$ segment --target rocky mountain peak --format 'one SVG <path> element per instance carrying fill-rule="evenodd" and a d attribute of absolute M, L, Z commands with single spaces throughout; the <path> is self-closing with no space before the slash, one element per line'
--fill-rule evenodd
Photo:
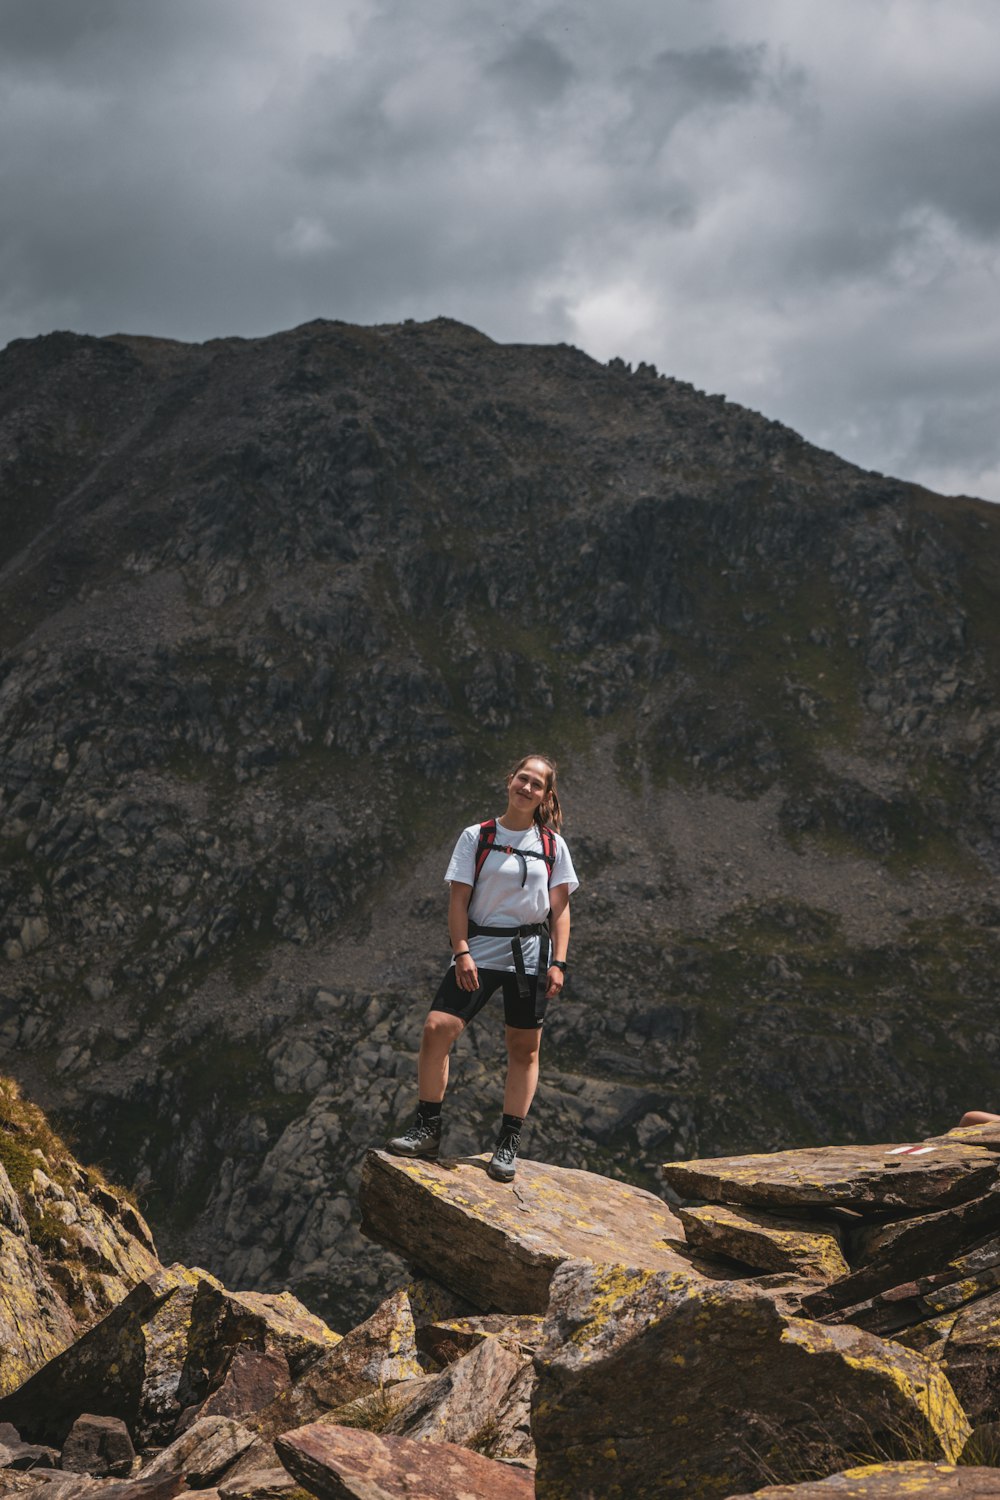
<path fill-rule="evenodd" d="M 353 1201 L 362 1155 L 410 1110 L 419 1022 L 446 956 L 442 872 L 457 830 L 497 810 L 501 772 L 526 748 L 549 748 L 561 762 L 570 840 L 580 870 L 570 984 L 546 1032 L 543 1087 L 530 1126 L 548 1160 L 654 1184 L 655 1157 L 931 1133 L 994 1088 L 1000 895 L 998 732 L 1000 525 L 995 508 L 864 473 L 764 417 L 643 366 L 602 365 L 569 346 L 501 345 L 448 319 L 365 328 L 323 320 L 269 337 L 187 345 L 151 337 L 56 335 L 13 343 L 0 356 L 0 587 L 0 1039 L 7 1066 L 138 1193 L 164 1246 L 244 1285 L 292 1287 L 333 1320 L 351 1324 L 396 1272 L 361 1245 Z M 459 1048 L 448 1124 L 454 1149 L 479 1150 L 494 1129 L 502 1041 L 487 1020 Z"/>

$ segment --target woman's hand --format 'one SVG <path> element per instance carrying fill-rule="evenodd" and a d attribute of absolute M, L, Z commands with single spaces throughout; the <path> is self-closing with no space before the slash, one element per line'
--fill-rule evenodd
<path fill-rule="evenodd" d="M 550 999 L 556 997 L 560 992 L 564 983 L 564 973 L 559 967 L 553 966 L 548 969 L 547 978 L 546 998 Z"/>
<path fill-rule="evenodd" d="M 479 986 L 477 966 L 470 952 L 466 951 L 456 956 L 456 980 L 459 988 L 470 993 L 474 992 Z"/>

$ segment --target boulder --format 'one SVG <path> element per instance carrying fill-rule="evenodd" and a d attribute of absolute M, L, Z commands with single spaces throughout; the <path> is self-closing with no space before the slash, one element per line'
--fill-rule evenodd
<path fill-rule="evenodd" d="M 970 1419 L 977 1424 L 1000 1422 L 1000 1291 L 995 1291 L 957 1310 L 926 1320 L 896 1335 L 896 1340 L 933 1360 L 943 1369 Z M 996 1452 L 1000 1460 L 1000 1441 Z"/>
<path fill-rule="evenodd" d="M 875 1443 L 890 1456 L 905 1442 L 952 1462 L 972 1430 L 946 1378 L 936 1365 L 915 1353 L 850 1327 L 830 1327 L 782 1315 L 769 1298 L 738 1282 L 695 1282 L 680 1273 L 570 1262 L 554 1276 L 544 1344 L 539 1352 L 531 1421 L 538 1459 L 537 1492 L 541 1500 L 574 1500 L 581 1495 L 621 1493 L 640 1500 L 681 1490 L 710 1499 L 758 1485 L 764 1465 L 838 1469 L 851 1454 Z"/>
<path fill-rule="evenodd" d="M 192 1489 L 206 1489 L 225 1472 L 253 1441 L 253 1434 L 246 1428 L 228 1418 L 216 1416 L 201 1418 L 158 1454 L 137 1476 L 143 1486 L 152 1487 L 153 1483 L 178 1479 Z"/>
<path fill-rule="evenodd" d="M 764 1208 L 808 1208 L 841 1206 L 868 1210 L 897 1209 L 914 1211 L 943 1208 L 985 1194 L 1000 1178 L 1000 1155 L 983 1147 L 950 1141 L 917 1148 L 922 1154 L 910 1154 L 912 1148 L 892 1146 L 834 1146 L 664 1164 L 663 1177 L 680 1196 L 716 1203 L 743 1204 Z"/>
<path fill-rule="evenodd" d="M 698 1279 L 688 1260 L 673 1246 L 684 1238 L 681 1223 L 664 1202 L 646 1191 L 587 1172 L 524 1160 L 512 1187 L 495 1183 L 486 1175 L 486 1156 L 434 1163 L 397 1157 L 372 1149 L 364 1161 L 360 1192 L 363 1232 L 446 1283 L 482 1311 L 543 1314 L 553 1273 L 565 1259 L 622 1260 L 652 1269 L 684 1271 Z"/>
<path fill-rule="evenodd" d="M 284 1300 L 276 1311 L 265 1298 L 230 1293 L 209 1273 L 176 1265 L 143 1279 L 113 1311 L 0 1404 L 0 1418 L 11 1420 L 30 1438 L 61 1446 L 74 1420 L 83 1411 L 124 1420 L 139 1450 L 169 1442 L 182 1411 L 199 1405 L 223 1383 L 237 1348 L 253 1348 L 266 1352 L 290 1350 L 302 1365 L 337 1345 L 339 1337 L 303 1308 L 295 1316 Z"/>
<path fill-rule="evenodd" d="M 288 1362 L 283 1354 L 270 1353 L 240 1345 L 236 1350 L 221 1385 L 196 1410 L 199 1416 L 217 1415 L 238 1418 L 248 1417 L 258 1412 L 292 1385 Z"/>
<path fill-rule="evenodd" d="M 135 1452 L 128 1429 L 120 1418 L 83 1413 L 74 1423 L 63 1446 L 60 1465 L 63 1471 L 87 1474 L 97 1477 L 124 1477 L 131 1473 L 135 1456 Z"/>
<path fill-rule="evenodd" d="M 767 1486 L 750 1494 L 735 1496 L 731 1500 L 981 1500 L 1000 1496 L 1000 1469 L 958 1466 L 918 1461 L 903 1461 L 868 1465 L 800 1483 Z"/>
<path fill-rule="evenodd" d="M 0 1469 L 26 1471 L 58 1468 L 60 1456 L 58 1450 L 45 1445 L 19 1441 L 0 1445 Z"/>
<path fill-rule="evenodd" d="M 397 1436 L 383 1436 L 354 1429 L 314 1425 L 290 1432 L 279 1438 L 276 1446 L 287 1469 L 319 1500 L 434 1500 L 465 1500 L 533 1500 L 535 1490 L 531 1473 L 516 1466 L 502 1463 L 448 1443 L 428 1444 Z"/>
<path fill-rule="evenodd" d="M 49 1470 L 20 1471 L 12 1470 L 0 1470 L 0 1497 L 16 1496 L 31 1496 L 38 1500 L 81 1500 L 85 1496 L 106 1494 L 108 1489 L 115 1481 L 96 1479 Z"/>
<path fill-rule="evenodd" d="M 228 1290 L 212 1278 L 206 1278 L 194 1312 L 193 1338 L 195 1351 L 200 1344 L 205 1360 L 217 1362 L 227 1349 L 252 1348 L 283 1357 L 293 1378 L 340 1342 L 341 1335 L 331 1330 L 321 1318 L 311 1312 L 289 1292 L 267 1293 Z"/>
<path fill-rule="evenodd" d="M 705 1254 L 721 1254 L 759 1270 L 770 1272 L 789 1272 L 802 1277 L 828 1282 L 848 1274 L 849 1268 L 842 1252 L 840 1232 L 837 1226 L 773 1215 L 760 1210 L 731 1208 L 723 1205 L 709 1205 L 702 1208 L 679 1210 L 689 1246 Z"/>
<path fill-rule="evenodd" d="M 380 1429 L 385 1434 L 398 1434 L 421 1440 L 454 1443 L 494 1457 L 533 1463 L 533 1450 L 529 1422 L 530 1395 L 534 1383 L 531 1357 L 510 1348 L 498 1338 L 489 1338 L 429 1382 L 423 1382 L 420 1392 Z"/>
<path fill-rule="evenodd" d="M 956 1257 L 936 1273 L 917 1278 L 886 1290 L 851 1307 L 826 1314 L 823 1322 L 846 1321 L 874 1332 L 892 1334 L 913 1324 L 954 1312 L 966 1304 L 985 1296 L 1000 1285 L 1000 1239 L 992 1237 L 962 1256 Z M 805 1298 L 805 1305 L 813 1305 L 814 1298 Z"/>
<path fill-rule="evenodd" d="M 928 1138 L 924 1145 L 956 1142 L 980 1146 L 988 1150 L 1000 1151 L 1000 1121 L 994 1121 L 965 1127 L 956 1127 L 941 1135 Z"/>
<path fill-rule="evenodd" d="M 404 1288 L 387 1298 L 369 1319 L 342 1338 L 336 1347 L 308 1369 L 292 1387 L 275 1398 L 250 1421 L 260 1438 L 271 1439 L 289 1429 L 305 1425 L 361 1396 L 422 1374 L 416 1343 L 416 1326 L 408 1288 Z"/>

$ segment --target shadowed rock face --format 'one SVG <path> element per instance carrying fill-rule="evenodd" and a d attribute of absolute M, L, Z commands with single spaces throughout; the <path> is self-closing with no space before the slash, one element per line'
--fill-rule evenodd
<path fill-rule="evenodd" d="M 243 1299 L 239 1293 L 230 1293 L 207 1273 L 178 1266 L 159 1268 L 135 1287 L 114 1310 L 0 1402 L 0 1413 L 24 1434 L 61 1444 L 81 1411 L 123 1419 L 139 1448 L 163 1443 L 173 1435 L 183 1411 L 200 1405 L 223 1380 L 240 1347 L 281 1354 L 298 1375 L 340 1342 L 338 1336 L 289 1297 Z M 272 1318 L 267 1303 L 279 1303 Z"/>
<path fill-rule="evenodd" d="M 74 1125 L 83 1151 L 137 1188 L 167 1252 L 242 1286 L 289 1286 L 346 1328 L 373 1307 L 400 1268 L 360 1240 L 354 1206 L 361 1157 L 411 1110 L 419 1025 L 445 957 L 441 873 L 457 828 L 496 810 L 498 773 L 528 745 L 561 757 L 571 842 L 582 873 L 568 990 L 549 1018 L 528 1154 L 656 1184 L 649 1164 L 662 1158 L 937 1131 L 964 1106 L 989 1100 L 1000 1052 L 992 975 L 1000 968 L 998 510 L 864 474 L 761 417 L 649 371 L 599 365 L 573 348 L 503 347 L 448 320 L 366 329 L 321 322 L 269 338 L 187 346 L 154 339 L 53 337 L 16 343 L 0 354 L 0 1051 L 14 1072 Z M 481 1152 L 496 1128 L 503 1043 L 495 1014 L 460 1044 L 449 1105 L 449 1151 Z"/>
<path fill-rule="evenodd" d="M 819 1462 L 864 1440 L 901 1447 L 903 1430 L 952 1462 L 972 1430 L 944 1375 L 930 1362 L 851 1327 L 831 1328 L 782 1316 L 770 1300 L 732 1282 L 694 1283 L 683 1275 L 568 1262 L 556 1273 L 546 1326 L 549 1340 L 540 1349 L 532 1422 L 538 1457 L 537 1492 L 541 1500 L 568 1500 L 581 1494 L 619 1491 L 646 1500 L 680 1488 L 706 1496 L 724 1496 L 753 1483 L 764 1461 L 794 1446 Z"/>

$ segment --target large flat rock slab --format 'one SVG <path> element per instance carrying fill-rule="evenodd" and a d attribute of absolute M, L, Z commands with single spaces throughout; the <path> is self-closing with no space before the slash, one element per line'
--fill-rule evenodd
<path fill-rule="evenodd" d="M 795 1484 L 769 1486 L 731 1500 L 981 1500 L 1000 1496 L 1000 1469 L 909 1461 L 890 1463 L 878 1463 L 848 1470 L 824 1478 Z"/>
<path fill-rule="evenodd" d="M 409 1160 L 376 1150 L 369 1152 L 363 1167 L 360 1194 L 363 1232 L 428 1272 L 486 1312 L 543 1313 L 547 1306 L 550 1282 L 557 1267 L 566 1260 L 619 1261 L 652 1270 L 674 1270 L 699 1281 L 701 1277 L 669 1241 L 683 1241 L 683 1225 L 664 1202 L 644 1190 L 594 1174 L 531 1161 L 521 1162 L 514 1185 L 495 1184 L 486 1174 L 487 1157 L 431 1162 Z"/>
<path fill-rule="evenodd" d="M 915 1146 L 834 1146 L 664 1164 L 662 1171 L 667 1182 L 683 1197 L 766 1208 L 848 1207 L 863 1210 L 937 1210 L 986 1193 L 1000 1178 L 999 1153 L 960 1140 Z"/>
<path fill-rule="evenodd" d="M 276 1441 L 281 1459 L 293 1476 L 320 1500 L 418 1500 L 516 1500 L 535 1500 L 532 1474 L 520 1468 L 493 1460 L 446 1442 L 420 1442 L 397 1436 L 386 1436 L 344 1427 L 312 1425 L 290 1432 Z"/>

